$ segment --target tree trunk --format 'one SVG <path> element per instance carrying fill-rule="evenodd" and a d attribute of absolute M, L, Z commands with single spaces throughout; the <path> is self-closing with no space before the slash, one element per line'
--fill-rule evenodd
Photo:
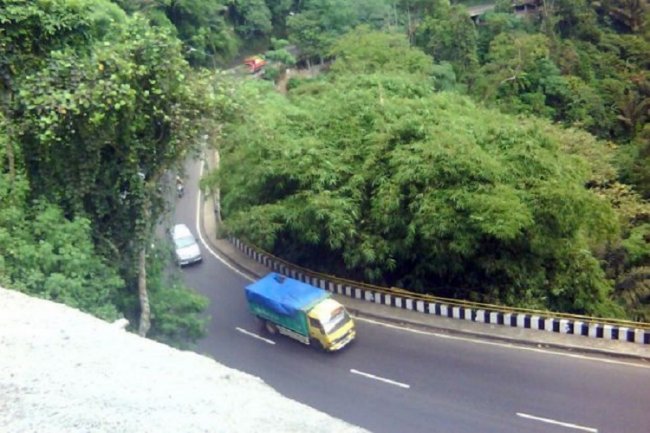
<path fill-rule="evenodd" d="M 407 29 L 409 44 L 412 45 L 413 45 L 412 34 L 413 33 L 411 17 L 410 11 L 410 7 L 407 7 L 408 31 Z"/>
<path fill-rule="evenodd" d="M 8 165 L 8 169 L 10 182 L 14 182 L 16 174 L 15 169 L 15 160 L 14 149 L 12 139 L 13 141 L 13 134 L 9 130 L 7 135 L 6 150 L 6 156 Z M 10 129 L 9 124 L 8 127 L 7 129 Z"/>
<path fill-rule="evenodd" d="M 13 99 L 13 94 L 10 90 L 1 93 L 2 113 L 4 116 L 3 123 L 6 129 L 6 155 L 8 167 L 9 178 L 12 186 L 16 176 L 15 163 L 15 157 L 13 141 L 14 137 L 13 125 L 10 119 L 13 119 L 10 110 L 10 106 Z M 11 85 L 11 79 L 5 79 L 3 83 L 6 89 L 9 89 Z"/>
<path fill-rule="evenodd" d="M 143 245 L 139 253 L 138 274 L 138 289 L 141 311 L 138 334 L 142 337 L 146 337 L 147 334 L 150 328 L 150 308 L 147 288 L 146 267 L 146 246 Z"/>
<path fill-rule="evenodd" d="M 149 184 L 145 188 L 145 198 L 142 211 L 143 225 L 144 225 L 141 240 L 141 247 L 138 260 L 138 292 L 141 311 L 138 334 L 145 338 L 151 326 L 150 319 L 151 314 L 147 286 L 146 259 L 146 252 L 147 246 L 150 241 L 150 228 L 151 213 L 150 202 L 148 194 L 154 188 L 148 188 Z"/>

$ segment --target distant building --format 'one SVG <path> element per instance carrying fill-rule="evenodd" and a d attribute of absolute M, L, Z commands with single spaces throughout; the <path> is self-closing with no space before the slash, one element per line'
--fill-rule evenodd
<path fill-rule="evenodd" d="M 513 0 L 512 4 L 515 14 L 527 14 L 531 13 L 536 12 L 543 6 L 543 0 Z"/>

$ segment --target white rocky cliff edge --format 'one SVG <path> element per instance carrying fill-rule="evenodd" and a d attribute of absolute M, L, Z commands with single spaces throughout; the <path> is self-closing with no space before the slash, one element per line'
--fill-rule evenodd
<path fill-rule="evenodd" d="M 302 404 L 283 397 L 258 378 L 223 366 L 210 359 L 191 352 L 181 351 L 126 332 L 115 326 L 63 305 L 33 298 L 17 292 L 0 288 L 0 431 L 4 433 L 131 433 L 230 433 L 249 432 L 284 433 L 361 433 L 365 431 Z"/>

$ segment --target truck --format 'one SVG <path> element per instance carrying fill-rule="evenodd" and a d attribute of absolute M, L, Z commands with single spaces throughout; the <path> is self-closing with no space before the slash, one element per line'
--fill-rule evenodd
<path fill-rule="evenodd" d="M 349 344 L 356 336 L 355 324 L 342 304 L 333 299 L 330 293 L 322 289 L 300 281 L 273 272 L 245 287 L 245 294 L 250 312 L 259 319 L 263 325 L 265 330 L 271 334 L 283 334 L 305 344 L 329 351 L 337 351 Z"/>
<path fill-rule="evenodd" d="M 256 56 L 252 56 L 245 59 L 243 63 L 248 69 L 248 73 L 255 74 L 261 71 L 267 63 L 267 61 L 257 54 Z"/>

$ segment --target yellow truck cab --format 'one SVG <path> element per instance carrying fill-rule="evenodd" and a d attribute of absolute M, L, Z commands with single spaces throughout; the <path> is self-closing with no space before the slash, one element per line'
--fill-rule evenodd
<path fill-rule="evenodd" d="M 294 279 L 289 278 L 276 273 L 270 273 L 258 281 L 247 286 L 245 291 L 250 311 L 262 321 L 266 330 L 272 334 L 279 333 L 295 339 L 305 344 L 312 345 L 330 351 L 335 351 L 341 349 L 353 340 L 356 335 L 354 323 L 342 304 L 331 298 L 329 292 Z"/>
<path fill-rule="evenodd" d="M 354 323 L 343 306 L 332 298 L 327 298 L 314 306 L 308 313 L 309 332 L 313 339 L 317 339 L 321 346 L 333 351 L 341 348 L 351 341 L 355 336 Z"/>

